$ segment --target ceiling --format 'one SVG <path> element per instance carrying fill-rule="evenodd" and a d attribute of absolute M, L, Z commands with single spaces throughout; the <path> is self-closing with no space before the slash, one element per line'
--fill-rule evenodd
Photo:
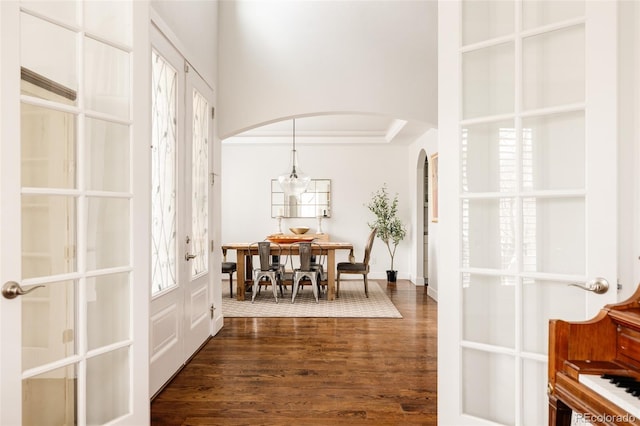
<path fill-rule="evenodd" d="M 410 143 L 427 131 L 431 127 L 423 123 L 411 122 L 380 115 L 367 114 L 329 114 L 303 117 L 296 117 L 295 122 L 296 143 L 307 144 L 354 144 L 363 143 L 367 144 L 386 143 L 403 144 Z M 289 119 L 257 127 L 224 140 L 223 143 L 252 143 L 287 144 L 291 143 L 293 132 L 293 120 Z"/>

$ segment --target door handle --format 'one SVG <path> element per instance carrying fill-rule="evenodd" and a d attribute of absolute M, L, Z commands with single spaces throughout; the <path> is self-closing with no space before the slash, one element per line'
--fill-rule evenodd
<path fill-rule="evenodd" d="M 191 254 L 187 252 L 185 255 L 185 260 L 188 261 L 197 257 L 197 255 L 193 254 Z"/>
<path fill-rule="evenodd" d="M 5 298 L 9 299 L 13 299 L 18 296 L 25 295 L 39 288 L 44 287 L 44 285 L 39 285 L 33 286 L 25 290 L 16 282 L 12 281 L 8 281 L 3 285 L 2 290 L 2 294 Z"/>
<path fill-rule="evenodd" d="M 584 290 L 593 292 L 597 294 L 603 294 L 607 292 L 609 288 L 609 284 L 607 280 L 601 277 L 598 277 L 588 282 L 584 285 L 579 283 L 570 283 L 569 286 L 574 286 L 580 288 Z"/>

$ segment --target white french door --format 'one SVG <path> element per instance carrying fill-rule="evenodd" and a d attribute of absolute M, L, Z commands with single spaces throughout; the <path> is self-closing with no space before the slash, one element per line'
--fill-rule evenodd
<path fill-rule="evenodd" d="M 133 227 L 139 219 L 133 208 L 140 202 L 139 182 L 132 173 L 132 164 L 141 160 L 134 142 L 146 145 L 147 130 L 134 130 L 134 123 L 146 127 L 146 103 L 134 112 L 132 105 L 149 91 L 137 89 L 139 65 L 133 54 L 148 52 L 148 35 L 132 28 L 148 28 L 148 3 L 63 1 L 57 2 L 0 2 L 1 59 L 0 156 L 0 283 L 4 290 L 0 300 L 0 425 L 116 424 L 145 424 L 149 419 L 147 387 L 148 367 L 147 325 L 138 316 L 146 317 L 148 304 L 135 302 L 148 300 L 135 281 L 146 282 L 145 252 L 140 253 Z M 143 230 L 135 234 L 142 241 L 148 234 Z M 138 170 L 146 170 L 142 161 Z"/>
<path fill-rule="evenodd" d="M 177 50 L 154 28 L 152 43 L 152 100 L 153 108 L 152 153 L 152 295 L 150 325 L 150 394 L 155 394 L 184 364 L 205 341 L 211 333 L 212 312 L 210 231 L 211 225 L 210 209 L 212 197 L 210 175 L 212 168 L 213 123 L 212 110 L 212 91 L 188 64 Z"/>
<path fill-rule="evenodd" d="M 536 425 L 547 424 L 547 371 L 548 319 L 557 318 L 576 321 L 592 317 L 601 307 L 616 300 L 617 226 L 616 137 L 616 3 L 612 1 L 489 1 L 440 2 L 439 16 L 440 38 L 439 52 L 440 93 L 439 110 L 440 207 L 440 234 L 449 236 L 440 246 L 439 282 L 444 283 L 439 290 L 439 421 L 443 424 L 477 424 Z M 597 277 L 605 278 L 612 288 L 605 294 L 595 294 L 567 284 L 588 282 Z"/>

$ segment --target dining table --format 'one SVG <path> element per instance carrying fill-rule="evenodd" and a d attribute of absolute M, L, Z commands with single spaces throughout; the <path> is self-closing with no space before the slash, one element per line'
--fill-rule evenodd
<path fill-rule="evenodd" d="M 350 262 L 354 262 L 353 247 L 353 243 L 330 241 L 314 240 L 312 247 L 313 254 L 320 255 L 326 255 L 327 265 L 327 300 L 335 300 L 336 294 L 336 251 L 341 250 L 349 250 L 348 258 Z M 251 277 L 246 277 L 248 271 L 246 271 L 247 259 L 251 259 L 251 255 L 257 255 L 257 247 L 255 243 L 228 243 L 222 245 L 222 250 L 225 255 L 229 250 L 236 251 L 237 274 L 236 283 L 236 296 L 237 300 L 241 301 L 245 300 L 245 282 L 251 282 Z M 298 249 L 299 245 L 295 243 L 279 243 L 271 242 L 271 255 L 293 256 L 298 255 Z"/>

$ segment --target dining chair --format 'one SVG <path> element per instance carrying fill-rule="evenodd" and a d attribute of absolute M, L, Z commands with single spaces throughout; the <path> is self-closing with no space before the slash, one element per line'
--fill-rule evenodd
<path fill-rule="evenodd" d="M 230 297 L 233 298 L 233 275 L 237 270 L 237 262 L 227 262 L 226 257 L 227 251 L 223 249 L 223 256 L 221 268 L 223 273 L 229 274 Z"/>
<path fill-rule="evenodd" d="M 319 295 L 320 281 L 322 277 L 321 272 L 317 264 L 312 263 L 312 259 L 314 246 L 320 247 L 317 243 L 309 242 L 298 242 L 291 245 L 293 247 L 298 245 L 299 260 L 300 264 L 298 268 L 293 268 L 293 277 L 292 302 L 293 304 L 297 295 L 301 284 L 301 280 L 305 278 L 311 282 L 312 290 L 317 304 L 319 301 Z M 316 260 L 320 260 L 321 254 L 316 256 Z"/>
<path fill-rule="evenodd" d="M 375 227 L 370 234 L 365 245 L 364 258 L 362 262 L 341 262 L 337 264 L 336 289 L 336 297 L 339 297 L 340 285 L 340 278 L 341 274 L 363 274 L 365 294 L 368 299 L 368 283 L 369 263 L 372 246 L 376 235 L 377 230 Z"/>
<path fill-rule="evenodd" d="M 259 259 L 259 266 L 253 270 L 252 304 L 254 301 L 262 285 L 271 285 L 276 304 L 278 301 L 278 286 L 282 294 L 282 284 L 281 280 L 284 269 L 282 264 L 272 262 L 271 257 L 272 245 L 276 247 L 276 254 L 280 260 L 282 255 L 282 250 L 279 244 L 266 241 L 262 241 L 249 244 L 249 252 L 252 257 L 255 249 Z"/>

